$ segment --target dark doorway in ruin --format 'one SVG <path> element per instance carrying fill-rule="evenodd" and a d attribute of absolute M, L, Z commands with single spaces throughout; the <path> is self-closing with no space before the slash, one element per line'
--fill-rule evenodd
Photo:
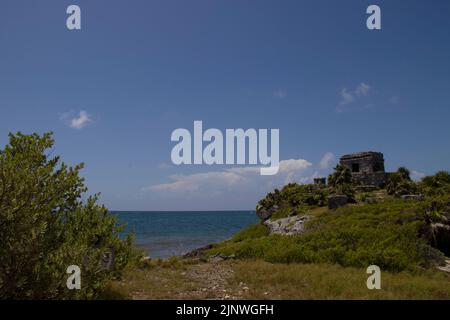
<path fill-rule="evenodd" d="M 359 163 L 353 163 L 352 166 L 352 172 L 359 172 L 360 168 L 359 170 Z"/>

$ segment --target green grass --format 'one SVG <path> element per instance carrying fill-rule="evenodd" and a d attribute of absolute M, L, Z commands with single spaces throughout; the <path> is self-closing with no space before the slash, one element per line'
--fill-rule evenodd
<path fill-rule="evenodd" d="M 443 255 L 438 251 L 430 247 L 419 235 L 418 230 L 422 224 L 421 219 L 422 212 L 418 211 L 418 204 L 414 201 L 405 201 L 398 199 L 386 199 L 384 202 L 370 205 L 351 205 L 335 210 L 314 210 L 314 218 L 307 225 L 309 230 L 305 233 L 297 236 L 269 235 L 262 225 L 253 226 L 229 240 L 216 245 L 209 253 L 221 253 L 227 255 L 233 254 L 240 258 L 255 258 L 275 263 L 332 263 L 354 267 L 365 267 L 374 264 L 385 270 L 397 272 L 404 270 L 412 270 L 423 267 L 430 267 L 434 262 L 443 260 Z"/>
<path fill-rule="evenodd" d="M 240 261 L 233 266 L 234 272 L 233 285 L 243 282 L 247 285 L 249 289 L 245 298 L 250 299 L 373 299 L 450 299 L 450 275 L 442 272 L 429 270 L 415 274 L 407 272 L 393 273 L 381 271 L 381 290 L 369 290 L 366 285 L 368 275 L 365 268 L 345 268 L 337 265 L 321 264 L 273 264 L 258 260 Z"/>
<path fill-rule="evenodd" d="M 234 242 L 239 242 L 244 240 L 261 238 L 262 237 L 267 236 L 269 233 L 267 228 L 264 224 L 260 223 L 258 223 L 250 226 L 240 231 L 232 237 L 231 241 Z"/>

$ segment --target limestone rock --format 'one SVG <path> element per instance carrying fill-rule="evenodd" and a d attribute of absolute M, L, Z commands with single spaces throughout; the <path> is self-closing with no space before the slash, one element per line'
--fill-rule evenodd
<path fill-rule="evenodd" d="M 305 231 L 305 222 L 309 220 L 309 216 L 293 216 L 285 218 L 279 219 L 273 221 L 271 220 L 267 220 L 263 223 L 269 228 L 270 235 L 271 234 L 294 235 L 299 234 Z"/>
<path fill-rule="evenodd" d="M 234 259 L 235 259 L 235 255 L 233 254 L 229 256 L 223 255 L 219 253 L 213 255 L 208 258 L 208 262 L 220 262 L 225 260 Z"/>
<path fill-rule="evenodd" d="M 276 205 L 270 208 L 266 208 L 259 205 L 258 205 L 256 209 L 256 214 L 260 219 L 265 220 L 271 217 L 272 214 L 280 208 Z"/>
<path fill-rule="evenodd" d="M 437 268 L 442 271 L 450 273 L 450 260 L 448 259 L 446 260 L 445 261 L 445 265 L 441 266 L 438 266 Z"/>
<path fill-rule="evenodd" d="M 183 258 L 188 259 L 200 259 L 205 257 L 205 252 L 213 247 L 212 244 L 209 244 L 209 245 L 199 248 L 198 248 L 183 255 Z"/>

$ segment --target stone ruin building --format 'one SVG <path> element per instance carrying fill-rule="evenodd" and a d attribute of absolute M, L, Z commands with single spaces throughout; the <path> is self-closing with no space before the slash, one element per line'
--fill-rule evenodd
<path fill-rule="evenodd" d="M 353 181 L 356 184 L 364 186 L 372 186 L 381 187 L 385 185 L 389 174 L 385 172 L 384 161 L 384 157 L 382 153 L 378 152 L 369 151 L 367 152 L 362 152 L 344 155 L 340 159 L 340 164 L 349 168 L 351 172 Z"/>

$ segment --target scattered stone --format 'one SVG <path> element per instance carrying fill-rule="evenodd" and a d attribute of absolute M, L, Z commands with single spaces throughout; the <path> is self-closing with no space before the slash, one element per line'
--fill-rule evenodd
<path fill-rule="evenodd" d="M 270 235 L 271 234 L 293 235 L 302 234 L 305 230 L 305 222 L 309 220 L 309 216 L 293 216 L 291 217 L 283 218 L 272 221 L 273 220 L 267 220 L 263 223 L 268 227 Z"/>
<path fill-rule="evenodd" d="M 348 202 L 348 197 L 345 195 L 331 195 L 329 196 L 328 197 L 328 208 L 330 209 L 334 209 L 345 206 Z"/>
<path fill-rule="evenodd" d="M 233 254 L 229 256 L 223 255 L 219 253 L 213 255 L 208 258 L 208 262 L 218 262 L 231 259 L 235 259 L 235 255 Z"/>

